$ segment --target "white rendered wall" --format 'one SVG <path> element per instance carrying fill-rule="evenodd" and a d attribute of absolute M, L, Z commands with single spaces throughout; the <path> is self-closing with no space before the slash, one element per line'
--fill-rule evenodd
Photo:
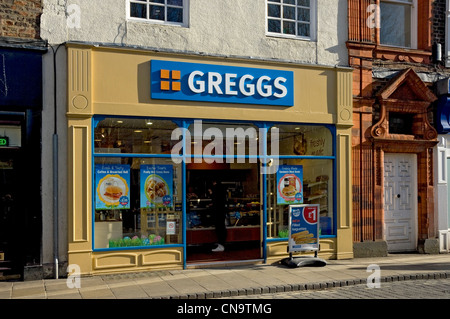
<path fill-rule="evenodd" d="M 266 35 L 266 0 L 190 0 L 188 27 L 183 27 L 157 24 L 146 22 L 127 20 L 127 0 L 43 0 L 43 14 L 41 18 L 41 37 L 53 44 L 71 41 L 93 42 L 164 49 L 211 55 L 248 57 L 294 61 L 325 65 L 348 65 L 346 42 L 347 38 L 347 0 L 318 0 L 316 26 L 317 32 L 316 41 L 290 39 Z"/>

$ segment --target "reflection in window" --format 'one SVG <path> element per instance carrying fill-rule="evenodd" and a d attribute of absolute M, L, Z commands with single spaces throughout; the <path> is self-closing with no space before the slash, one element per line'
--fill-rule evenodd
<path fill-rule="evenodd" d="M 94 135 L 95 153 L 137 153 L 170 154 L 172 147 L 177 141 L 171 141 L 172 132 L 178 127 L 175 123 L 169 120 L 141 119 L 113 118 L 106 118 L 98 123 L 95 129 Z"/>
<path fill-rule="evenodd" d="M 269 33 L 275 33 L 300 37 L 307 38 L 311 38 L 312 36 L 311 32 L 312 14 L 314 0 L 285 0 L 281 2 L 280 0 L 267 0 L 267 29 Z"/>
<path fill-rule="evenodd" d="M 412 47 L 412 30 L 413 8 L 413 0 L 389 1 L 380 1 L 380 43 L 382 44 L 403 47 Z"/>
<path fill-rule="evenodd" d="M 187 5 L 188 0 L 130 0 L 129 14 L 131 18 L 135 18 L 147 20 L 152 21 L 157 21 L 170 23 L 175 24 L 182 25 L 187 23 L 186 19 Z"/>
<path fill-rule="evenodd" d="M 303 194 L 303 204 L 319 204 L 320 213 L 319 224 L 319 235 L 333 235 L 333 204 L 332 161 L 319 159 L 315 160 L 307 159 L 281 159 L 279 165 L 301 166 L 303 173 L 303 180 L 298 190 Z M 277 188 L 279 184 L 284 182 L 277 179 L 277 174 L 267 175 L 267 238 L 284 238 L 288 237 L 288 220 L 289 204 L 277 204 L 280 202 L 276 196 L 280 196 Z"/>
<path fill-rule="evenodd" d="M 272 130 L 278 129 L 279 143 L 279 155 L 300 155 L 323 156 L 332 156 L 332 136 L 330 130 L 324 126 L 302 125 L 291 125 L 281 124 L 272 127 L 269 131 L 268 136 L 268 151 L 274 152 L 271 150 L 272 136 Z"/>

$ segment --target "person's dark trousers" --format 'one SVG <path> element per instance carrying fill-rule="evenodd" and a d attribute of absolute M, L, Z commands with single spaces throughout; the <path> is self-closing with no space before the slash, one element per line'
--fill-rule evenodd
<path fill-rule="evenodd" d="M 219 244 L 223 245 L 226 241 L 227 234 L 227 230 L 225 224 L 225 213 L 222 211 L 216 211 L 215 214 L 216 218 L 215 219 L 215 228 L 218 241 Z"/>

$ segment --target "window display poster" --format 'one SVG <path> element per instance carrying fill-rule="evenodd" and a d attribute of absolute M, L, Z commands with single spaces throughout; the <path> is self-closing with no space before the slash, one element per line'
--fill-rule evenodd
<path fill-rule="evenodd" d="M 96 194 L 95 207 L 97 210 L 108 209 L 129 209 L 130 207 L 129 187 L 130 183 L 130 165 L 100 164 L 95 164 L 95 176 Z"/>
<path fill-rule="evenodd" d="M 282 205 L 295 204 L 299 204 L 303 203 L 303 165 L 281 165 L 278 169 L 276 177 L 277 179 L 277 204 Z"/>
<path fill-rule="evenodd" d="M 318 204 L 306 205 L 289 205 L 289 252 L 319 250 L 319 226 L 318 222 L 319 206 Z"/>
<path fill-rule="evenodd" d="M 173 207 L 173 165 L 140 165 L 140 202 L 141 208 L 156 208 Z"/>

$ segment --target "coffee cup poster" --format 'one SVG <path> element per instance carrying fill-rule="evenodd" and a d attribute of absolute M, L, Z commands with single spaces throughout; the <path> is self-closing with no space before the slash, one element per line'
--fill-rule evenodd
<path fill-rule="evenodd" d="M 97 210 L 108 209 L 130 209 L 130 193 L 129 189 L 130 181 L 130 165 L 114 165 L 96 164 L 95 169 L 96 197 L 95 206 Z"/>
<path fill-rule="evenodd" d="M 280 165 L 277 174 L 277 204 L 281 205 L 298 204 L 303 203 L 303 169 L 302 165 Z"/>
<path fill-rule="evenodd" d="M 140 202 L 141 208 L 169 208 L 173 206 L 172 194 L 173 184 L 173 165 L 141 165 L 140 168 Z"/>

